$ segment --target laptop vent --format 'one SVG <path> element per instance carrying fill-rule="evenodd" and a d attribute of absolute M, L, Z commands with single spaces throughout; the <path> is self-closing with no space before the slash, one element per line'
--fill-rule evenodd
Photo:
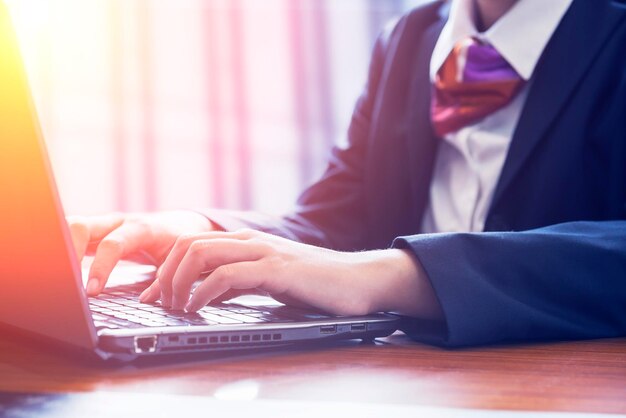
<path fill-rule="evenodd" d="M 281 341 L 283 337 L 281 333 L 263 333 L 259 334 L 222 335 L 220 336 L 200 337 L 196 336 L 190 337 L 186 337 L 172 336 L 168 337 L 168 346 L 203 346 L 212 345 L 235 344 L 243 344 L 253 342 Z"/>

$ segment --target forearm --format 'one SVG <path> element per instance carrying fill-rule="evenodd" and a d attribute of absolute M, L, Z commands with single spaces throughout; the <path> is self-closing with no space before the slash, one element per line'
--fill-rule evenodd
<path fill-rule="evenodd" d="M 409 250 L 389 249 L 387 250 L 366 252 L 368 268 L 376 270 L 378 279 L 376 285 L 372 287 L 370 297 L 372 301 L 370 311 L 375 312 L 395 312 L 400 314 L 423 319 L 436 320 L 443 320 L 443 314 L 429 279 L 420 263 Z"/>

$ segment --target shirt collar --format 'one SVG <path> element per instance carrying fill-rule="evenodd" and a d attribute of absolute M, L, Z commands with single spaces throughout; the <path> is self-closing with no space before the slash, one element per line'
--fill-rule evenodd
<path fill-rule="evenodd" d="M 474 36 L 491 44 L 509 63 L 523 79 L 529 80 L 536 66 L 545 47 L 573 0 L 520 0 L 503 16 L 485 32 L 479 33 L 476 28 L 473 17 L 474 0 L 452 0 L 449 17 L 441 33 L 431 57 L 430 70 L 430 78 L 434 81 L 435 75 L 457 42 L 465 37 Z"/>

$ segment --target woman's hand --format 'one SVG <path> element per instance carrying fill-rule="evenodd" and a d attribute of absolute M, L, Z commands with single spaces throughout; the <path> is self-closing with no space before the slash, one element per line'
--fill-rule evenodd
<path fill-rule="evenodd" d="M 172 211 L 149 214 L 111 214 L 102 216 L 84 217 L 68 217 L 67 219 L 75 249 L 79 260 L 86 255 L 95 255 L 89 274 L 89 279 L 87 285 L 87 292 L 89 296 L 94 296 L 100 293 L 104 287 L 112 270 L 119 261 L 123 259 L 153 264 L 157 266 L 163 262 L 179 236 L 185 234 L 206 232 L 213 229 L 212 223 L 205 217 L 192 211 Z"/>
<path fill-rule="evenodd" d="M 338 315 L 358 315 L 381 311 L 396 311 L 404 314 L 436 319 L 442 315 L 428 279 L 418 264 L 408 252 L 396 249 L 351 253 L 339 252 L 303 244 L 275 236 L 251 230 L 241 230 L 236 232 L 213 232 L 180 236 L 177 240 L 159 271 L 157 279 L 140 297 L 141 302 L 153 302 L 160 298 L 164 306 L 195 312 L 211 301 L 232 290 L 264 291 L 279 299 L 297 301 Z M 190 297 L 192 284 L 206 275 L 206 277 Z"/>

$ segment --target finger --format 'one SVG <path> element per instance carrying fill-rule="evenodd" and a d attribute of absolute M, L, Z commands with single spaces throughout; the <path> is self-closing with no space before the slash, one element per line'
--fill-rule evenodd
<path fill-rule="evenodd" d="M 190 290 L 192 285 L 202 274 L 224 265 L 240 262 L 257 260 L 263 257 L 267 251 L 267 247 L 259 243 L 253 243 L 246 241 L 223 239 L 215 240 L 199 240 L 192 243 L 175 272 L 172 282 L 172 309 L 183 309 L 189 299 Z M 164 284 L 160 285 L 163 293 Z"/>
<path fill-rule="evenodd" d="M 152 303 L 156 302 L 159 298 L 161 294 L 159 283 L 158 276 L 157 274 L 157 279 L 152 282 L 139 296 L 139 301 L 142 303 Z"/>
<path fill-rule="evenodd" d="M 66 217 L 74 246 L 78 259 L 82 260 L 88 248 L 90 242 L 98 241 L 122 224 L 124 219 L 123 215 L 117 213 L 108 214 L 108 215 L 88 217 L 70 216 Z"/>
<path fill-rule="evenodd" d="M 87 292 L 89 296 L 94 296 L 100 293 L 116 264 L 122 259 L 128 255 L 137 252 L 143 247 L 149 244 L 149 232 L 147 228 L 141 224 L 129 223 L 124 223 L 118 228 L 112 231 L 101 240 L 97 248 L 95 256 L 89 272 L 89 279 L 87 285 Z"/>
<path fill-rule="evenodd" d="M 67 217 L 67 220 L 73 244 L 76 255 L 79 262 L 83 260 L 89 241 L 89 229 L 86 224 L 86 222 L 78 219 L 76 217 L 72 218 Z"/>
<path fill-rule="evenodd" d="M 224 239 L 243 240 L 251 238 L 254 233 L 253 231 L 243 230 L 235 232 L 213 232 L 198 234 L 183 235 L 179 237 L 167 256 L 166 259 L 160 268 L 159 279 L 158 278 L 161 291 L 161 300 L 164 306 L 169 307 L 172 303 L 172 284 L 174 276 L 189 248 L 195 241 L 213 239 Z"/>
<path fill-rule="evenodd" d="M 225 265 L 216 268 L 214 272 L 197 287 L 184 309 L 189 312 L 195 312 L 205 306 L 206 304 L 231 290 L 238 290 L 262 288 L 264 283 L 264 276 L 263 267 L 264 263 L 260 262 L 249 261 Z"/>
<path fill-rule="evenodd" d="M 213 238 L 221 236 L 213 233 L 204 233 L 200 234 L 189 234 L 179 236 L 163 263 L 159 268 L 159 272 L 156 280 L 151 287 L 153 289 L 149 292 L 150 298 L 145 301 L 155 301 L 160 296 L 163 306 L 170 307 L 172 296 L 172 281 L 177 269 L 192 243 L 197 240 Z M 157 286 L 160 290 L 160 295 L 156 295 L 152 293 Z M 147 293 L 145 296 L 148 297 Z"/>
<path fill-rule="evenodd" d="M 268 292 L 262 290 L 257 288 L 252 289 L 231 289 L 220 295 L 212 299 L 210 302 L 216 303 L 220 303 L 226 301 L 228 301 L 241 296 L 247 295 L 251 295 L 268 296 Z"/>
<path fill-rule="evenodd" d="M 259 289 L 236 290 L 232 289 L 213 299 L 212 302 L 218 303 L 230 300 L 240 296 L 253 294 L 267 297 L 268 293 Z M 154 280 L 140 295 L 138 300 L 142 303 L 154 303 L 160 298 L 161 294 L 160 286 L 158 280 Z"/>

